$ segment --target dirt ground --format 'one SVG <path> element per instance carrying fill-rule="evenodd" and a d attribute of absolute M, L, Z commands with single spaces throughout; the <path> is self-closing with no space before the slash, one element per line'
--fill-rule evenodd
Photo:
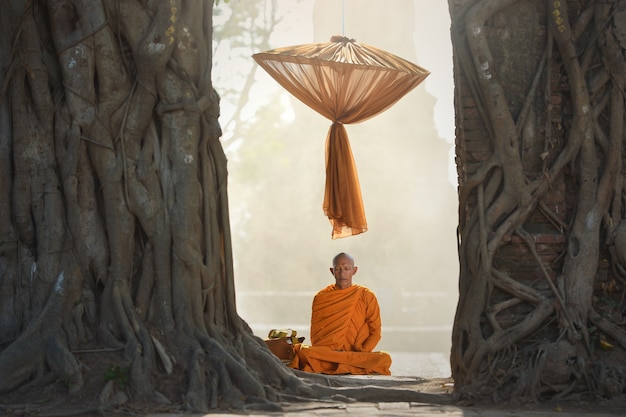
<path fill-rule="evenodd" d="M 179 415 L 187 412 L 178 405 L 160 406 L 145 401 L 133 396 L 130 389 L 124 388 L 125 397 L 118 393 L 113 395 L 108 405 L 102 405 L 99 397 L 105 382 L 93 380 L 87 382 L 84 388 L 73 396 L 68 395 L 66 386 L 58 380 L 45 387 L 25 387 L 10 395 L 0 396 L 0 416 L 25 417 L 64 417 L 77 416 L 86 417 L 97 416 L 116 417 L 158 415 Z M 451 390 L 453 385 L 451 378 L 441 378 L 425 379 L 413 377 L 321 376 L 312 377 L 313 382 L 337 387 L 337 395 L 319 400 L 318 405 L 310 399 L 304 399 L 300 402 L 292 401 L 279 404 L 274 407 L 249 406 L 242 410 L 212 410 L 211 414 L 217 412 L 248 415 L 259 413 L 267 415 L 267 413 L 280 412 L 287 414 L 298 414 L 297 410 L 320 408 L 327 410 L 341 407 L 352 401 L 342 393 L 342 388 L 374 387 L 392 394 L 394 390 L 413 390 L 412 399 L 416 402 L 424 401 L 433 404 L 452 404 Z M 125 402 L 116 405 L 115 401 Z M 176 384 L 169 384 L 172 388 Z M 179 384 L 179 388 L 185 385 Z"/>
<path fill-rule="evenodd" d="M 128 385 L 128 371 L 124 364 L 118 362 L 119 352 L 95 350 L 76 354 L 88 376 L 82 388 L 73 395 L 68 394 L 68 386 L 63 381 L 42 379 L 45 384 L 25 386 L 10 394 L 0 395 L 0 416 L 24 417 L 117 416 L 145 416 L 150 414 L 179 415 L 186 412 L 178 405 L 159 406 L 138 397 Z M 552 411 L 561 416 L 601 413 L 605 415 L 626 415 L 626 396 L 610 400 L 578 401 L 524 405 L 500 404 L 477 404 L 455 403 L 452 396 L 453 382 L 451 378 L 425 378 L 405 376 L 327 376 L 298 373 L 309 382 L 327 386 L 337 387 L 337 395 L 319 400 L 325 409 L 336 403 L 338 407 L 350 401 L 350 392 L 373 392 L 373 402 L 399 401 L 403 402 L 462 406 L 468 410 L 487 409 L 506 409 L 508 416 L 513 409 L 521 413 L 539 411 Z M 159 376 L 157 389 L 175 404 L 183 403 L 184 376 L 173 374 L 169 376 Z M 301 405 L 296 400 L 286 403 L 247 407 L 243 410 L 212 410 L 236 414 L 249 414 L 279 412 L 290 414 Z M 309 406 L 313 401 L 307 399 Z"/>

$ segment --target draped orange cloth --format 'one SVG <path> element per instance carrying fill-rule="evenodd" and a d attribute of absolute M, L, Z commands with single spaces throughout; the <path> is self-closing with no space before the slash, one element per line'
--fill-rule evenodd
<path fill-rule="evenodd" d="M 311 336 L 312 346 L 298 344 L 294 346 L 296 353 L 289 367 L 310 372 L 330 374 L 377 374 L 390 375 L 391 357 L 385 352 L 374 352 L 373 350 L 381 338 L 381 323 L 379 306 L 374 293 L 364 286 L 353 285 L 345 289 L 339 289 L 333 284 L 321 290 L 315 297 L 312 305 Z"/>
<path fill-rule="evenodd" d="M 348 139 L 347 131 L 342 123 L 334 122 L 331 126 L 326 141 L 326 181 L 323 205 L 324 214 L 328 217 L 333 229 L 332 234 L 333 239 L 362 233 L 367 231 L 367 225 L 365 213 L 362 201 L 362 196 L 356 166 Z"/>
<path fill-rule="evenodd" d="M 353 39 L 341 36 L 333 36 L 329 42 L 299 45 L 275 49 L 254 54 L 252 58 L 282 86 L 305 104 L 333 122 L 328 134 L 326 144 L 326 180 L 323 210 L 331 222 L 333 239 L 359 234 L 368 230 L 357 173 L 344 124 L 362 122 L 386 110 L 419 84 L 429 75 L 429 71 L 393 54 L 369 45 L 358 43 Z"/>

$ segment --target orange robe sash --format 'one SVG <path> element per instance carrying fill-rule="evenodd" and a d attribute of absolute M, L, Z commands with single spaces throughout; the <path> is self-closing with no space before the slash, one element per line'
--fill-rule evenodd
<path fill-rule="evenodd" d="M 322 290 L 315 296 L 312 309 L 311 332 L 312 346 L 295 345 L 296 354 L 289 366 L 298 369 L 310 372 L 332 374 L 369 374 L 373 373 L 390 375 L 391 358 L 386 352 L 372 352 L 381 337 L 380 311 L 375 295 L 366 287 L 354 285 L 346 289 L 337 289 L 333 283 Z"/>

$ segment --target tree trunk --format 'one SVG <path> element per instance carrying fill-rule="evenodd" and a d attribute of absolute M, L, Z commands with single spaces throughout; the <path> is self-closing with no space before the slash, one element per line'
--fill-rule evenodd
<path fill-rule="evenodd" d="M 538 1 L 532 0 L 450 0 L 454 52 L 459 178 L 460 298 L 454 323 L 451 360 L 457 395 L 464 397 L 536 401 L 583 393 L 608 396 L 623 392 L 626 369 L 622 366 L 626 347 L 626 332 L 621 328 L 625 274 L 623 188 L 624 54 L 626 22 L 622 2 L 607 3 L 579 0 Z"/>
<path fill-rule="evenodd" d="M 0 349 L 0 394 L 58 379 L 72 392 L 78 392 L 93 375 L 84 366 L 96 352 L 118 351 L 105 375 L 97 375 L 106 391 L 114 381 L 127 381 L 140 396 L 161 403 L 182 401 L 191 410 L 272 403 L 280 394 L 304 392 L 303 384 L 276 359 L 236 313 L 228 207 L 226 159 L 220 143 L 219 99 L 211 84 L 212 2 L 54 0 L 35 2 L 14 0 L 3 4 L 0 61 L 2 88 L 0 96 Z M 172 391 L 162 381 L 180 385 Z"/>

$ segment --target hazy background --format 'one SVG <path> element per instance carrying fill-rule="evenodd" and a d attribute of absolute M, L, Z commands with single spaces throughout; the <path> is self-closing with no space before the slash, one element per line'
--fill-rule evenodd
<path fill-rule="evenodd" d="M 355 257 L 359 270 L 353 281 L 371 288 L 378 295 L 383 323 L 383 337 L 377 349 L 391 351 L 395 365 L 405 352 L 424 352 L 432 360 L 447 364 L 450 348 L 450 335 L 457 298 L 458 262 L 456 247 L 457 206 L 456 175 L 453 159 L 454 126 L 452 65 L 447 2 L 427 0 L 265 0 L 233 0 L 219 3 L 215 18 L 213 83 L 221 97 L 223 141 L 229 164 L 229 188 L 238 310 L 259 336 L 265 337 L 270 328 L 294 328 L 308 340 L 311 300 L 316 291 L 334 281 L 329 269 L 333 255 L 344 250 Z M 357 166 L 369 229 L 365 234 L 331 241 L 331 227 L 322 210 L 325 175 L 325 138 L 331 122 L 296 100 L 255 64 L 250 55 L 267 49 L 314 42 L 325 42 L 337 34 L 389 51 L 432 71 L 427 80 L 381 115 L 360 124 L 346 126 Z"/>

